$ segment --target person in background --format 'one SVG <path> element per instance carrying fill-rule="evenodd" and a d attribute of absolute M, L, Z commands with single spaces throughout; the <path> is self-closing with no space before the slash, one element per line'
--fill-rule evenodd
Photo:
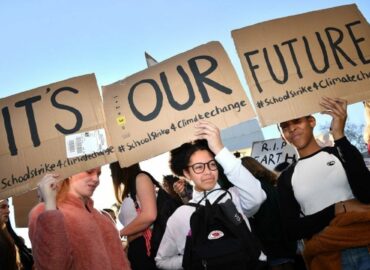
<path fill-rule="evenodd" d="M 6 199 L 0 201 L 0 263 L 2 268 L 9 270 L 16 270 L 21 269 L 21 265 L 20 258 L 19 254 L 13 239 L 11 238 L 10 234 L 7 229 L 7 223 L 9 219 L 9 215 L 10 213 L 9 209 L 8 200 Z"/>
<path fill-rule="evenodd" d="M 141 170 L 139 163 L 126 168 L 121 168 L 118 162 L 110 163 L 110 168 L 117 202 L 122 203 L 118 216 L 119 221 L 125 227 L 120 230 L 120 237 L 127 237 L 128 247 L 128 258 L 131 263 L 132 269 L 137 270 L 146 269 L 144 270 L 156 269 L 154 259 L 151 255 L 150 238 L 151 240 L 151 226 L 155 220 L 157 215 L 156 196 L 156 188 L 152 181 L 153 177 L 148 173 Z"/>
<path fill-rule="evenodd" d="M 180 179 L 179 177 L 172 175 L 165 175 L 163 178 L 163 188 L 174 198 L 178 200 L 184 204 L 188 203 L 191 200 L 192 196 L 193 189 L 191 185 L 184 179 Z"/>
<path fill-rule="evenodd" d="M 24 244 L 24 239 L 17 235 L 14 231 L 11 225 L 9 218 L 9 214 L 10 214 L 8 201 L 8 199 L 0 200 L 0 261 L 1 269 L 5 269 L 14 270 L 14 269 L 31 270 L 33 267 L 33 259 L 31 250 Z"/>
<path fill-rule="evenodd" d="M 91 198 L 96 188 L 99 184 L 100 168 L 95 168 L 74 175 L 61 182 L 57 174 L 46 174 L 38 185 L 38 191 L 43 201 L 32 209 L 29 216 L 29 235 L 32 245 L 36 269 L 41 270 L 47 269 L 54 270 L 76 269 L 81 270 L 99 270 L 103 269 L 114 270 L 131 269 L 120 240 L 118 231 L 111 219 L 107 217 L 94 207 L 94 203 Z"/>
<path fill-rule="evenodd" d="M 306 239 L 304 250 L 305 260 L 309 269 L 370 269 L 370 255 L 368 249 L 370 242 L 370 174 L 359 151 L 345 138 L 344 129 L 347 116 L 347 101 L 339 98 L 324 97 L 320 103 L 324 109 L 323 113 L 332 116 L 331 132 L 335 142 L 334 147 L 321 148 L 317 143 L 313 134 L 313 130 L 316 124 L 315 118 L 311 115 L 279 123 L 281 133 L 286 142 L 294 146 L 299 154 L 299 160 L 283 171 L 278 180 L 278 188 L 282 218 L 287 236 L 293 240 Z"/>
<path fill-rule="evenodd" d="M 261 182 L 261 186 L 268 198 L 264 201 L 259 209 L 249 220 L 253 231 L 257 236 L 261 242 L 263 250 L 267 257 L 267 261 L 271 270 L 294 270 L 294 258 L 297 246 L 296 241 L 287 241 L 284 236 L 281 222 L 278 195 L 276 187 L 277 178 L 276 174 L 269 170 L 252 157 L 248 156 L 241 158 L 243 166 L 244 166 L 251 172 L 253 176 Z"/>
<path fill-rule="evenodd" d="M 110 208 L 104 208 L 102 211 L 103 214 L 107 214 L 111 219 L 112 217 L 113 222 L 116 223 L 117 223 L 117 219 L 116 214 L 114 210 Z"/>
<path fill-rule="evenodd" d="M 221 187 L 217 184 L 218 176 L 218 168 L 217 161 L 224 168 L 225 174 L 228 178 L 235 186 L 229 189 L 232 194 L 233 202 L 248 224 L 247 218 L 243 215 L 251 216 L 257 212 L 261 204 L 266 198 L 266 194 L 261 188 L 259 181 L 255 179 L 249 171 L 242 166 L 240 161 L 222 145 L 219 129 L 211 123 L 204 121 L 198 121 L 195 126 L 197 130 L 196 134 L 197 140 L 191 143 L 186 143 L 178 148 L 171 151 L 170 166 L 173 173 L 191 180 L 194 185 L 193 197 L 190 202 L 198 202 L 204 197 L 204 193 L 208 192 Z M 182 269 L 182 264 L 185 246 L 186 238 L 190 230 L 190 218 L 195 208 L 187 205 L 183 205 L 178 208 L 172 216 L 168 220 L 166 229 L 155 259 L 159 269 Z M 212 203 L 223 193 L 220 189 L 211 193 L 207 198 Z"/>

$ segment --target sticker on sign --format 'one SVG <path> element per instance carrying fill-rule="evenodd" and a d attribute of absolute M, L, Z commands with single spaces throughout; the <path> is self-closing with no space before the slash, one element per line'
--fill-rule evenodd
<path fill-rule="evenodd" d="M 87 154 L 91 154 L 95 152 L 99 152 L 108 148 L 107 143 L 105 131 L 102 127 L 102 129 L 93 130 L 91 131 L 68 135 L 65 138 L 67 157 L 72 158 Z"/>

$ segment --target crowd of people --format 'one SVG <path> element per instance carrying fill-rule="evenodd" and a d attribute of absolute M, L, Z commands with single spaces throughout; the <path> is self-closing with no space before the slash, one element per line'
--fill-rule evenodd
<path fill-rule="evenodd" d="M 164 175 L 160 185 L 150 173 L 142 170 L 138 163 L 126 168 L 121 168 L 118 162 L 110 164 L 111 175 L 117 202 L 121 205 L 117 214 L 109 209 L 97 210 L 91 197 L 99 184 L 100 168 L 94 168 L 61 180 L 58 174 L 46 174 L 37 186 L 41 201 L 29 214 L 29 235 L 32 245 L 32 252 L 14 232 L 10 223 L 8 199 L 0 201 L 0 261 L 1 269 L 132 269 L 136 270 L 159 269 L 267 269 L 275 270 L 294 269 L 370 269 L 370 174 L 359 151 L 349 142 L 344 133 L 344 128 L 347 116 L 347 101 L 337 98 L 323 98 L 320 104 L 324 112 L 332 117 L 330 130 L 335 142 L 334 147 L 322 147 L 316 142 L 313 131 L 316 124 L 315 118 L 310 115 L 279 123 L 278 127 L 283 139 L 297 149 L 300 158 L 292 164 L 286 163 L 278 165 L 274 171 L 269 170 L 251 157 L 238 158 L 224 146 L 217 126 L 207 121 L 198 121 L 195 125 L 195 140 L 183 144 L 170 152 L 169 165 L 173 175 Z M 158 244 L 152 241 L 158 221 L 165 218 Z M 159 204 L 160 190 L 169 195 L 164 203 Z M 124 226 L 121 230 L 117 230 L 116 219 Z"/>

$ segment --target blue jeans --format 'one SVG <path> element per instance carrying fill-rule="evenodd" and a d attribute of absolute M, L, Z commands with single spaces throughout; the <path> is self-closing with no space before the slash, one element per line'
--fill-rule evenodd
<path fill-rule="evenodd" d="M 352 248 L 346 249 L 341 252 L 341 258 L 342 270 L 370 270 L 370 253 L 368 248 L 366 247 L 362 247 L 358 248 Z"/>

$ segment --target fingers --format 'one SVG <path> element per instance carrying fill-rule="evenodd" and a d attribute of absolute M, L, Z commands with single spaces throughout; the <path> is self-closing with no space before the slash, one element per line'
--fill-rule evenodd
<path fill-rule="evenodd" d="M 325 109 L 327 110 L 322 112 L 322 113 L 330 115 L 333 117 L 337 116 L 342 118 L 347 116 L 347 101 L 343 99 L 338 98 L 322 97 L 322 99 L 319 104 Z"/>
<path fill-rule="evenodd" d="M 206 139 L 210 137 L 211 136 L 218 136 L 219 134 L 219 130 L 217 126 L 210 122 L 202 120 L 199 120 L 195 125 L 196 130 L 195 135 L 198 139 Z"/>
<path fill-rule="evenodd" d="M 41 180 L 38 184 L 39 189 L 40 188 L 48 186 L 54 190 L 58 187 L 57 186 L 59 174 L 46 174 Z"/>
<path fill-rule="evenodd" d="M 50 210 L 55 208 L 55 197 L 57 193 L 59 180 L 58 179 L 59 175 L 57 174 L 46 174 L 37 185 L 38 189 L 37 188 L 38 196 L 40 201 L 44 201 L 46 205 L 46 208 Z"/>
<path fill-rule="evenodd" d="M 173 184 L 174 191 L 177 193 L 182 193 L 184 191 L 185 185 L 185 180 L 181 179 L 179 180 Z"/>
<path fill-rule="evenodd" d="M 224 147 L 221 139 L 220 132 L 217 126 L 212 123 L 207 121 L 202 120 L 198 122 L 195 125 L 196 130 L 195 135 L 197 139 L 206 139 L 209 147 L 212 152 L 217 155 L 218 152 Z"/>

